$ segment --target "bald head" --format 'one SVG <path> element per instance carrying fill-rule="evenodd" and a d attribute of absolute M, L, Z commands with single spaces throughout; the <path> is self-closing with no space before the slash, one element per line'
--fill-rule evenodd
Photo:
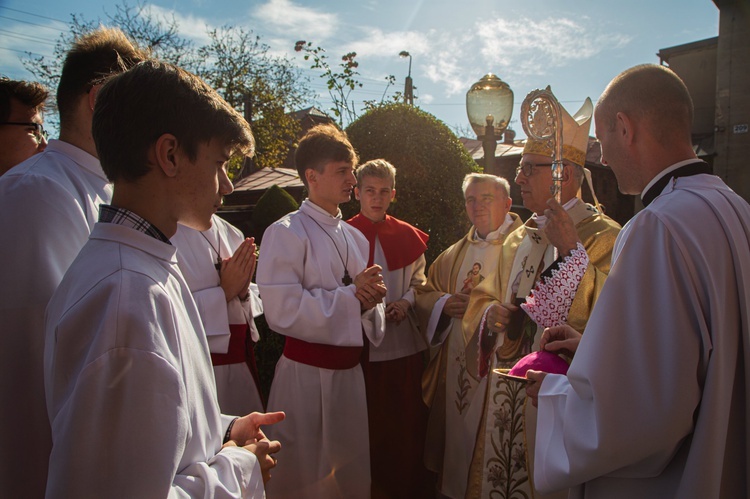
<path fill-rule="evenodd" d="M 597 106 L 597 119 L 604 120 L 601 124 L 613 129 L 616 113 L 623 113 L 647 127 L 655 139 L 660 142 L 677 141 L 691 142 L 691 132 L 693 117 L 693 103 L 686 86 L 674 72 L 663 66 L 651 64 L 644 64 L 626 70 L 613 79 L 599 99 Z"/>

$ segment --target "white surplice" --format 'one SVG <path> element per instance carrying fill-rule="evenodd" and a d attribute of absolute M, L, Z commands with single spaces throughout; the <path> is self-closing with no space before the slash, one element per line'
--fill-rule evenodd
<path fill-rule="evenodd" d="M 47 313 L 45 352 L 45 386 L 54 444 L 50 459 L 47 497 L 264 497 L 259 463 L 252 453 L 237 447 L 220 449 L 228 420 L 219 413 L 206 339 L 195 303 L 177 265 L 174 247 L 126 226 L 102 223 L 95 226 L 88 243 L 84 246 L 51 299 Z"/>
<path fill-rule="evenodd" d="M 4 262 L 0 275 L 0 497 L 43 497 L 50 449 L 52 444 L 44 396 L 43 370 L 44 312 L 49 300 L 69 266 L 85 243 L 98 217 L 99 204 L 111 201 L 112 190 L 96 158 L 66 142 L 51 140 L 44 152 L 33 156 L 0 177 L 0 261 Z"/>
<path fill-rule="evenodd" d="M 384 304 L 362 314 L 354 285 L 342 284 L 345 263 L 352 279 L 366 267 L 369 244 L 361 232 L 306 200 L 298 210 L 284 217 L 270 226 L 264 234 L 259 257 L 257 278 L 268 324 L 276 332 L 308 342 L 340 346 L 363 346 L 363 333 L 376 346 L 382 341 L 385 327 Z M 268 403 L 269 411 L 284 410 L 287 416 L 284 421 L 267 429 L 268 438 L 281 440 L 282 446 L 268 489 L 269 498 L 367 498 L 370 493 L 370 475 L 368 425 L 364 379 L 360 365 L 344 370 L 323 369 L 293 361 L 282 355 L 277 364 Z"/>
<path fill-rule="evenodd" d="M 249 324 L 252 341 L 259 342 L 259 335 L 253 319 L 263 313 L 262 303 L 258 295 L 257 285 L 252 284 L 249 298 L 245 303 L 236 297 L 227 303 L 218 272 L 214 265 L 217 261 L 217 253 L 224 259 L 231 257 L 245 239 L 239 230 L 214 214 L 212 218 L 212 226 L 202 234 L 198 231 L 178 224 L 178 230 L 171 240 L 177 248 L 177 258 L 182 273 L 192 293 L 199 311 L 211 353 L 224 354 L 228 353 L 230 334 L 229 324 Z M 254 379 L 245 362 L 213 366 L 218 398 L 222 413 L 242 416 L 254 411 L 263 412 L 262 400 Z"/>
<path fill-rule="evenodd" d="M 750 336 L 748 328 L 750 309 L 750 207 L 717 177 L 703 174 L 672 179 L 659 196 L 624 227 L 615 246 L 611 271 L 592 314 L 567 376 L 548 375 L 540 389 L 534 482 L 541 491 L 575 486 L 572 497 L 601 498 L 690 498 L 747 497 L 750 466 L 747 429 L 750 425 Z"/>
<path fill-rule="evenodd" d="M 369 355 L 369 360 L 373 362 L 387 361 L 407 357 L 427 349 L 428 345 L 425 338 L 419 330 L 417 319 L 413 309 L 415 301 L 414 286 L 423 284 L 426 279 L 425 275 L 426 261 L 423 253 L 413 262 L 401 268 L 394 270 L 388 270 L 386 259 L 380 241 L 376 237 L 374 253 L 374 263 L 381 265 L 383 278 L 387 290 L 385 302 L 389 303 L 404 299 L 409 302 L 411 307 L 405 319 L 399 323 L 387 322 L 386 333 L 381 344 L 370 348 Z"/>

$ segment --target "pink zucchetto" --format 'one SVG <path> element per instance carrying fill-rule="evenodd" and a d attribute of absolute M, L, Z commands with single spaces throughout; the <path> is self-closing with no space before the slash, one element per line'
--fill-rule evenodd
<path fill-rule="evenodd" d="M 559 356 L 553 353 L 545 351 L 538 351 L 527 355 L 520 359 L 509 372 L 510 376 L 525 377 L 528 370 L 540 371 L 553 374 L 566 374 L 569 367 L 568 363 Z"/>

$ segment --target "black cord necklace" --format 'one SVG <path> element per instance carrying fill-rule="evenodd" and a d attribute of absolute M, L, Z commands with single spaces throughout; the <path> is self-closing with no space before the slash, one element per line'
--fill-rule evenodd
<path fill-rule="evenodd" d="M 222 259 L 219 251 L 220 249 L 220 236 L 217 236 L 218 247 L 219 249 L 215 247 L 202 231 L 198 231 L 203 237 L 212 249 L 213 249 L 217 256 L 217 260 L 214 266 L 219 274 L 221 274 L 221 269 Z"/>
<path fill-rule="evenodd" d="M 350 285 L 353 281 L 348 272 L 348 267 L 347 269 L 349 252 L 348 241 L 344 232 L 342 229 L 342 235 L 344 238 L 346 246 L 346 263 L 344 260 L 334 240 L 330 234 L 311 216 L 309 214 L 305 213 L 331 240 L 344 267 L 344 274 L 342 278 L 342 283 L 345 285 Z"/>

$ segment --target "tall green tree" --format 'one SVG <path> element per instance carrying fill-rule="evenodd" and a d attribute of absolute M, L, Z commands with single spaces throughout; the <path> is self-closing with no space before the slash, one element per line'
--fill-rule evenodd
<path fill-rule="evenodd" d="M 256 150 L 255 169 L 278 166 L 286 157 L 299 132 L 299 123 L 288 113 L 301 107 L 308 102 L 308 98 L 312 93 L 300 71 L 286 58 L 270 56 L 268 46 L 249 30 L 233 26 L 226 26 L 208 32 L 210 42 L 198 50 L 202 61 L 197 73 L 218 90 L 231 105 L 244 113 L 251 123 L 256 140 Z"/>
<path fill-rule="evenodd" d="M 86 20 L 82 15 L 72 14 L 68 31 L 61 34 L 56 43 L 52 57 L 27 55 L 21 59 L 24 67 L 33 74 L 35 79 L 53 89 L 57 87 L 64 58 L 74 40 L 103 24 L 118 27 L 139 46 L 150 50 L 154 57 L 173 63 L 199 75 L 220 92 L 231 105 L 250 118 L 256 141 L 255 169 L 279 166 L 296 140 L 299 125 L 289 113 L 310 104 L 314 93 L 309 87 L 307 80 L 293 62 L 285 58 L 269 55 L 269 48 L 251 30 L 230 26 L 208 30 L 209 42 L 200 47 L 181 35 L 179 23 L 174 16 L 156 16 L 148 6 L 140 3 L 133 7 L 126 2 L 115 7 L 115 13 L 107 14 L 105 19 Z M 50 103 L 50 116 L 45 119 L 54 129 L 58 124 L 55 105 Z M 230 175 L 235 177 L 246 164 L 242 161 L 234 161 L 230 166 Z"/>

